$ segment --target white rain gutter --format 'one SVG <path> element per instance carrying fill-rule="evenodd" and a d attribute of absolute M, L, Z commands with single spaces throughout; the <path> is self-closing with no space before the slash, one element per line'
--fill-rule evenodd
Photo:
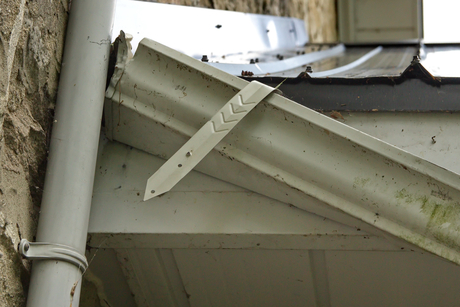
<path fill-rule="evenodd" d="M 319 215 L 355 227 L 362 221 L 370 226 L 363 230 L 401 239 L 460 265 L 460 175 L 407 152 L 307 108 L 276 94 L 272 94 L 250 112 L 196 167 L 198 171 Z M 119 63 L 107 93 L 112 102 L 106 104 L 106 125 L 108 138 L 124 143 L 157 156 L 168 159 L 238 92 L 249 84 L 245 81 L 148 39 L 143 39 L 132 61 Z M 125 54 L 127 46 L 118 50 Z"/>
<path fill-rule="evenodd" d="M 79 306 L 82 272 L 87 268 L 85 250 L 94 177 L 103 105 L 115 4 L 115 0 L 73 0 L 70 12 L 60 79 L 55 118 L 52 134 L 49 158 L 37 235 L 37 243 L 31 243 L 25 240 L 21 241 L 20 250 L 25 257 L 40 260 L 33 263 L 32 273 L 27 306 L 32 307 L 67 306 Z"/>

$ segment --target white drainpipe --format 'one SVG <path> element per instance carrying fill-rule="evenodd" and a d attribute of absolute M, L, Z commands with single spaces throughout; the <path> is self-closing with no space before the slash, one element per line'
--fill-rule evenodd
<path fill-rule="evenodd" d="M 24 256 L 33 259 L 39 259 L 33 263 L 27 306 L 39 307 L 60 306 L 79 306 L 82 272 L 86 266 L 85 251 L 95 169 L 101 121 L 112 28 L 115 5 L 115 0 L 73 0 L 71 6 L 60 79 L 55 118 L 52 134 L 49 158 L 37 235 L 37 243 L 21 242 L 20 249 Z"/>

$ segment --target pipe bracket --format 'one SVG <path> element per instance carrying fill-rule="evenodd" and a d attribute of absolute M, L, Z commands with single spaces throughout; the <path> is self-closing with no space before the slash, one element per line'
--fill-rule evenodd
<path fill-rule="evenodd" d="M 87 269 L 88 263 L 86 257 L 73 248 L 65 245 L 45 242 L 30 242 L 26 239 L 22 239 L 19 245 L 19 251 L 22 256 L 28 259 L 35 260 L 56 260 L 65 261 L 72 264 L 76 266 L 83 272 Z"/>

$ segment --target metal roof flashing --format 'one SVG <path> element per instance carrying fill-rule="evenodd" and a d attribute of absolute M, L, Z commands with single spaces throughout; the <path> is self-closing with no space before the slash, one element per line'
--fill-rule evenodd
<path fill-rule="evenodd" d="M 225 138 L 194 168 L 208 175 L 353 227 L 362 221 L 370 225 L 369 229 L 399 238 L 460 265 L 460 204 L 459 175 L 319 113 L 277 94 L 271 94 L 235 126 Z M 132 61 L 119 55 L 114 75 L 107 90 L 105 109 L 106 134 L 110 138 L 167 160 L 191 137 L 228 101 L 250 83 L 149 39 L 142 39 Z M 126 54 L 126 45 L 118 51 Z M 120 43 L 125 44 L 122 36 Z"/>
<path fill-rule="evenodd" d="M 127 0 L 118 0 L 112 37 L 116 37 L 121 30 L 135 35 L 133 42 L 133 52 L 137 49 L 140 38 L 148 37 L 197 59 L 201 59 L 202 55 L 207 55 L 210 59 L 223 61 L 222 56 L 237 55 L 243 55 L 248 53 L 291 49 L 295 47 L 303 47 L 309 40 L 305 22 L 301 19 L 239 12 L 177 5 Z"/>

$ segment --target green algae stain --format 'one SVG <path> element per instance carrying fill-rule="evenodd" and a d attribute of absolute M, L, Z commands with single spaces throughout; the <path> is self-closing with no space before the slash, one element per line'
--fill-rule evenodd
<path fill-rule="evenodd" d="M 421 210 L 425 215 L 429 217 L 431 223 L 435 225 L 440 226 L 446 223 L 458 221 L 460 220 L 460 203 L 453 201 L 442 201 L 436 202 L 438 201 L 429 200 L 425 197 L 421 206 Z"/>
<path fill-rule="evenodd" d="M 434 238 L 440 243 L 442 243 L 446 246 L 451 248 L 455 250 L 459 250 L 459 248 L 457 242 L 450 236 L 444 233 L 438 231 L 434 231 L 433 234 Z"/>
<path fill-rule="evenodd" d="M 363 188 L 369 183 L 371 179 L 369 178 L 364 178 L 356 177 L 354 178 L 353 187 L 354 189 L 359 188 L 357 187 Z"/>
<path fill-rule="evenodd" d="M 403 189 L 398 191 L 395 193 L 395 198 L 408 204 L 414 202 L 414 198 L 413 195 L 412 195 L 405 190 L 407 189 Z"/>
<path fill-rule="evenodd" d="M 460 250 L 460 248 L 453 235 L 460 232 L 460 227 L 459 223 L 460 219 L 460 202 L 454 201 L 449 197 L 439 197 L 438 194 L 443 193 L 433 191 L 430 196 L 411 194 L 406 189 L 402 189 L 395 192 L 395 197 L 399 202 L 407 204 L 418 205 L 422 213 L 428 218 L 427 233 L 430 233 L 435 240 L 445 246 L 452 248 L 456 250 Z"/>

